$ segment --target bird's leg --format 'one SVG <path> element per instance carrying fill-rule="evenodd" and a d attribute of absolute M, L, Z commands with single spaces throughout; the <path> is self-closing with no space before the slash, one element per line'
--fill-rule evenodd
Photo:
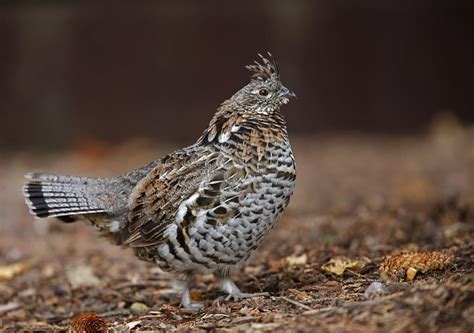
<path fill-rule="evenodd" d="M 220 289 L 228 294 L 225 298 L 226 301 L 233 300 L 238 301 L 242 299 L 247 298 L 263 296 L 269 296 L 269 294 L 265 292 L 263 293 L 243 293 L 228 276 L 222 276 L 218 276 L 220 287 Z"/>
<path fill-rule="evenodd" d="M 194 310 L 198 310 L 203 308 L 203 303 L 201 302 L 193 302 L 191 299 L 189 289 L 189 285 L 191 280 L 191 276 L 186 274 L 187 275 L 180 276 L 177 282 L 182 292 L 181 297 L 181 301 L 180 306 L 181 306 L 187 309 Z"/>

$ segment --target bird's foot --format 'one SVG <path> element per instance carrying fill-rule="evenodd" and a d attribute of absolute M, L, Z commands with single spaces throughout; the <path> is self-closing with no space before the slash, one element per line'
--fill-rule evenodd
<path fill-rule="evenodd" d="M 265 292 L 259 293 L 245 293 L 241 292 L 239 288 L 237 287 L 233 281 L 228 278 L 222 278 L 220 282 L 221 288 L 225 293 L 226 291 L 228 295 L 224 298 L 227 301 L 233 300 L 235 301 L 239 301 L 246 298 L 258 297 L 265 296 L 269 296 L 269 294 Z"/>
<path fill-rule="evenodd" d="M 183 303 L 179 304 L 185 309 L 196 311 L 203 309 L 204 305 L 204 303 L 202 302 L 195 302 L 189 301 L 191 302 Z"/>
<path fill-rule="evenodd" d="M 193 310 L 197 311 L 202 309 L 204 307 L 204 303 L 202 302 L 200 302 L 192 301 L 190 295 L 189 290 L 187 287 L 182 294 L 180 306 L 184 308 L 189 310 Z"/>

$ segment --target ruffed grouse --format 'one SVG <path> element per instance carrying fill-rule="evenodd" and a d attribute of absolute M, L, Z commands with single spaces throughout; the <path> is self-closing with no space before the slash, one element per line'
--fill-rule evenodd
<path fill-rule="evenodd" d="M 173 152 L 143 167 L 124 175 L 110 178 L 90 178 L 38 173 L 27 173 L 28 183 L 22 188 L 31 213 L 38 218 L 56 217 L 65 222 L 86 219 L 114 244 L 132 248 L 136 256 L 141 259 L 154 262 L 164 269 L 177 272 L 183 287 L 181 305 L 190 308 L 199 308 L 203 304 L 191 302 L 188 286 L 191 277 L 197 273 L 213 273 L 219 278 L 221 289 L 228 294 L 227 299 L 238 299 L 254 295 L 242 293 L 230 278 L 231 272 L 244 266 L 256 251 L 264 238 L 274 226 L 288 204 L 293 191 L 296 174 L 295 163 L 284 119 L 278 110 L 295 94 L 281 84 L 277 65 L 269 53 L 269 59 L 260 55 L 261 61 L 245 67 L 252 72 L 251 81 L 220 106 L 201 137 L 191 146 Z"/>

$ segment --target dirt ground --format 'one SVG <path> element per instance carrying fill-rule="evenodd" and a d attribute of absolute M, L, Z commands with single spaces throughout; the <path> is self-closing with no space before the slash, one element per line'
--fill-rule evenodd
<path fill-rule="evenodd" d="M 448 119 L 435 124 L 426 135 L 389 137 L 348 134 L 293 138 L 298 171 L 296 192 L 289 207 L 279 224 L 267 238 L 258 255 L 245 270 L 235 275 L 235 282 L 246 292 L 268 292 L 268 296 L 237 301 L 224 301 L 212 276 L 199 276 L 195 282 L 191 297 L 205 301 L 204 310 L 195 312 L 179 308 L 179 300 L 172 290 L 174 277 L 149 264 L 138 260 L 128 251 L 110 245 L 84 223 L 61 224 L 56 221 L 32 220 L 21 197 L 22 174 L 30 170 L 101 176 L 117 174 L 136 167 L 173 148 L 137 141 L 110 147 L 92 142 L 81 144 L 69 152 L 53 154 L 11 153 L 0 159 L 0 326 L 2 330 L 67 330 L 72 317 L 82 313 L 93 313 L 106 320 L 110 332 L 131 330 L 263 332 L 267 331 L 396 332 L 472 332 L 474 325 L 474 275 L 473 271 L 474 241 L 474 131 Z M 413 281 L 407 281 L 404 275 L 389 279 L 380 274 L 379 267 L 388 255 L 410 251 L 439 251 L 453 256 L 453 264 L 440 269 L 417 273 Z M 321 268 L 328 261 L 342 256 L 363 263 L 362 267 L 351 267 L 338 276 Z M 374 282 L 381 282 L 383 286 L 374 292 L 366 289 Z"/>

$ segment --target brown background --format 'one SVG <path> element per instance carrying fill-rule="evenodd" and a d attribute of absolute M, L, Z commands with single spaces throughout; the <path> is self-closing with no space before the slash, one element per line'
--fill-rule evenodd
<path fill-rule="evenodd" d="M 292 133 L 316 133 L 345 130 L 384 133 L 415 132 L 425 129 L 436 114 L 449 111 L 465 122 L 474 122 L 474 28 L 472 11 L 467 1 L 293 1 L 241 1 L 232 6 L 222 1 L 138 1 L 128 4 L 90 2 L 80 5 L 73 2 L 55 1 L 1 2 L 0 11 L 0 148 L 58 149 L 87 139 L 106 143 L 121 142 L 133 137 L 148 137 L 164 142 L 189 143 L 200 134 L 218 105 L 246 83 L 248 75 L 242 67 L 254 60 L 258 52 L 271 51 L 279 61 L 284 82 L 296 92 L 299 99 L 284 109 Z"/>

